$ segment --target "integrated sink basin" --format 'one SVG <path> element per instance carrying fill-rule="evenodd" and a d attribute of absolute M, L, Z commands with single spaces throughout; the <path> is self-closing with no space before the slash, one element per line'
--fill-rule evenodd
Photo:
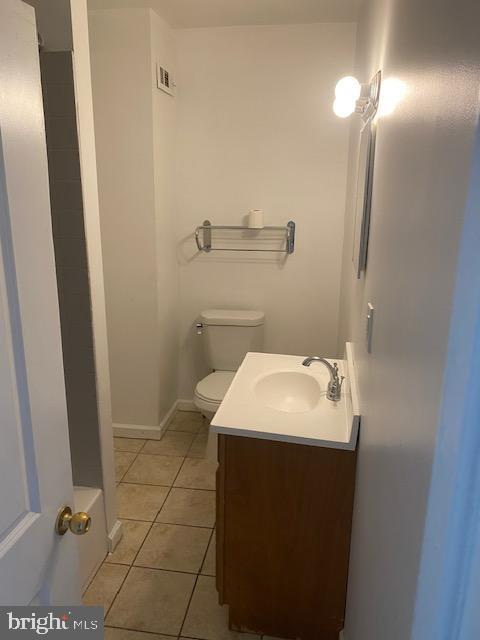
<path fill-rule="evenodd" d="M 259 401 L 268 407 L 282 412 L 293 413 L 300 413 L 313 410 L 321 399 L 322 388 L 318 380 L 313 376 L 306 373 L 294 371 L 279 371 L 273 373 L 267 374 L 259 378 L 254 385 L 255 393 Z"/>
<path fill-rule="evenodd" d="M 301 365 L 306 356 L 296 356 L 276 354 L 248 353 L 236 374 L 220 406 L 211 423 L 211 427 L 214 432 L 223 434 L 274 440 L 341 449 L 355 449 L 360 418 L 353 355 L 351 344 L 347 343 L 345 360 L 338 360 L 339 374 L 345 377 L 340 399 L 336 402 L 327 399 L 327 389 L 330 378 L 328 370 L 323 364 L 314 362 L 308 367 Z"/>

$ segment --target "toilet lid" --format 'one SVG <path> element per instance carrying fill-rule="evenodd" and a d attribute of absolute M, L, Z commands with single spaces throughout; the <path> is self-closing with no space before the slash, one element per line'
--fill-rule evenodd
<path fill-rule="evenodd" d="M 198 382 L 196 389 L 196 394 L 200 397 L 208 401 L 221 402 L 223 399 L 234 377 L 236 372 L 228 371 L 216 371 Z"/>

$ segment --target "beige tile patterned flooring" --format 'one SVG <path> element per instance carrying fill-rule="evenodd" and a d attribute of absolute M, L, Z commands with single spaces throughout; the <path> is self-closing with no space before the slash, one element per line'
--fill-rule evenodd
<path fill-rule="evenodd" d="M 85 604 L 103 605 L 105 609 L 105 640 L 189 640 L 252 640 L 261 636 L 231 632 L 227 625 L 227 608 L 219 606 L 215 583 L 215 479 L 216 463 L 206 459 L 208 424 L 198 413 L 178 411 L 161 441 L 114 438 L 116 465 L 118 514 L 123 523 L 123 537 L 113 554 L 109 554 L 90 584 L 84 596 Z"/>

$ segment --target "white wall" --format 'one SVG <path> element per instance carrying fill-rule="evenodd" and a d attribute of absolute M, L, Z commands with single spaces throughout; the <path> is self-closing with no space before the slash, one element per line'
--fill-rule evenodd
<path fill-rule="evenodd" d="M 455 638 L 459 640 L 469 640 L 480 636 L 480 610 L 478 606 L 478 595 L 480 591 L 480 514 L 477 498 L 480 493 L 480 477 L 478 461 L 480 446 L 480 333 L 480 194 L 480 129 L 478 125 L 464 222 L 461 238 L 444 384 L 448 392 L 443 396 L 429 498 L 420 572 L 418 583 L 412 640 L 434 640 Z"/>
<path fill-rule="evenodd" d="M 114 422 L 123 424 L 158 425 L 176 398 L 176 385 L 168 378 L 167 361 L 174 381 L 176 374 L 175 292 L 177 288 L 175 258 L 171 249 L 175 236 L 172 222 L 171 193 L 163 191 L 163 184 L 172 182 L 166 158 L 173 164 L 173 115 L 169 95 L 154 93 L 155 70 L 153 57 L 164 49 L 170 52 L 172 45 L 167 27 L 149 9 L 119 10 L 89 12 L 92 54 L 92 70 L 103 255 L 104 261 L 113 416 Z M 165 312 L 165 303 L 169 308 L 169 317 Z"/>
<path fill-rule="evenodd" d="M 346 640 L 405 640 L 410 636 L 435 441 L 459 241 L 464 211 L 473 138 L 477 122 L 479 58 L 478 35 L 478 8 L 468 1 L 452 4 L 442 0 L 372 0 L 362 14 L 357 35 L 357 76 L 364 81 L 381 67 L 385 78 L 396 77 L 407 85 L 405 97 L 391 116 L 379 119 L 367 275 L 357 282 L 351 266 L 352 192 L 355 176 L 351 171 L 348 201 L 341 319 L 345 319 L 340 340 L 354 339 L 359 371 L 362 416 L 345 635 Z M 365 353 L 364 334 L 366 305 L 370 300 L 376 308 L 372 355 Z M 352 137 L 352 153 L 356 145 Z"/>
<path fill-rule="evenodd" d="M 333 115 L 331 108 L 333 88 L 338 77 L 353 70 L 354 24 L 311 24 L 305 25 L 178 30 L 178 76 L 177 201 L 178 214 L 181 305 L 181 350 L 180 397 L 191 398 L 196 381 L 206 372 L 199 342 L 192 327 L 199 312 L 207 307 L 260 308 L 266 312 L 266 351 L 287 353 L 337 355 L 337 333 L 348 141 L 348 128 Z M 198 256 L 193 236 L 194 229 L 206 218 L 217 224 L 242 224 L 244 214 L 253 208 L 264 209 L 268 225 L 283 225 L 291 218 L 297 222 L 297 246 L 294 254 L 287 259 L 269 254 L 214 253 Z"/>
<path fill-rule="evenodd" d="M 153 137 L 155 193 L 157 268 L 158 356 L 160 394 L 159 398 L 160 418 L 164 417 L 177 397 L 177 386 L 179 362 L 179 282 L 176 249 L 175 164 L 176 109 L 177 100 L 157 88 L 152 81 L 153 115 Z M 150 12 L 151 50 L 152 70 L 155 74 L 156 65 L 160 64 L 174 75 L 176 71 L 176 51 L 174 31 L 154 12 Z"/>

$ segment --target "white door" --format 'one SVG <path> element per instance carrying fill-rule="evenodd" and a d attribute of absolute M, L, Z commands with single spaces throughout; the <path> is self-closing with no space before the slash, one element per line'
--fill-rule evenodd
<path fill-rule="evenodd" d="M 72 505 L 73 496 L 58 305 L 51 223 L 44 122 L 35 18 L 33 9 L 19 0 L 1 0 L 0 5 L 0 605 L 44 604 L 79 605 L 80 593 L 76 542 L 71 532 L 60 538 L 54 530 L 57 511 L 64 505 Z"/>

